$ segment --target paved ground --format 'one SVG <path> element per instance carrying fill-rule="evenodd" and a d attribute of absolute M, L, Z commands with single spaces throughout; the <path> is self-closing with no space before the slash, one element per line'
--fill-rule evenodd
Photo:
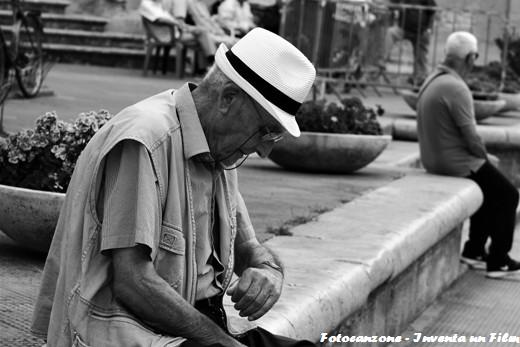
<path fill-rule="evenodd" d="M 520 343 L 506 343 L 507 340 L 498 341 L 499 333 L 504 339 L 508 335 L 520 338 L 520 302 L 518 298 L 520 291 L 520 275 L 506 280 L 486 279 L 484 271 L 468 270 L 462 277 L 417 319 L 410 326 L 402 335 L 411 340 L 403 343 L 394 344 L 390 347 L 411 346 L 427 347 L 446 346 L 518 346 Z M 459 339 L 463 335 L 467 342 L 453 343 L 425 342 L 424 338 L 445 336 L 452 337 L 456 335 Z M 516 259 L 520 259 L 520 227 L 517 226 L 515 241 L 511 255 Z M 481 343 L 469 342 L 472 336 L 482 338 Z M 412 341 L 418 337 L 418 333 L 423 334 L 418 342 Z M 497 339 L 492 340 L 493 332 Z"/>
<path fill-rule="evenodd" d="M 263 240 L 271 235 L 265 231 L 270 227 L 276 229 L 289 221 L 308 219 L 320 211 L 333 208 L 385 183 L 403 174 L 400 170 L 389 168 L 388 164 L 417 150 L 417 145 L 413 143 L 393 142 L 376 163 L 354 175 L 310 175 L 284 172 L 269 161 L 251 158 L 240 171 L 242 191 L 252 213 L 253 222 Z M 104 108 L 115 113 L 125 106 L 156 92 L 172 87 L 178 87 L 183 82 L 174 80 L 171 76 L 142 78 L 137 70 L 112 69 L 67 65 L 57 65 L 51 70 L 46 83 L 56 94 L 51 97 L 43 97 L 32 100 L 9 100 L 6 105 L 4 125 L 6 130 L 15 131 L 31 124 L 36 117 L 46 111 L 55 110 L 65 119 L 74 119 L 80 112 Z M 520 335 L 518 295 L 520 283 L 484 279 L 483 273 L 468 272 L 409 328 L 407 334 L 413 338 L 413 333 L 420 332 L 426 335 L 486 335 L 492 332 Z M 0 232 L 0 346 L 37 346 L 38 342 L 27 334 L 30 315 L 44 260 L 41 256 L 25 251 Z M 394 117 L 404 113 L 413 118 L 413 113 L 398 96 L 387 94 L 382 98 L 372 95 L 365 100 L 368 105 L 382 104 L 387 111 L 387 117 Z M 488 120 L 495 125 L 508 125 L 508 118 Z M 520 245 L 518 239 L 515 245 L 515 254 L 519 255 Z M 446 344 L 427 343 L 423 345 L 433 346 Z"/>

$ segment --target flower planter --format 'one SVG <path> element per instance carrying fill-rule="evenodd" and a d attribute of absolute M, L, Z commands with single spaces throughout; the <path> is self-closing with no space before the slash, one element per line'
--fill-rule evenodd
<path fill-rule="evenodd" d="M 57 193 L 0 185 L 0 230 L 23 246 L 36 251 L 44 252 L 48 251 L 57 222 L 60 210 L 65 198 L 65 194 L 61 193 Z"/>
<path fill-rule="evenodd" d="M 502 111 L 506 105 L 506 101 L 502 99 L 492 100 L 483 100 L 473 99 L 476 120 L 479 121 L 483 120 L 489 117 Z M 400 93 L 406 103 L 415 111 L 418 99 L 418 93 L 413 91 L 407 90 L 401 90 Z"/>
<path fill-rule="evenodd" d="M 503 107 L 501 111 L 504 112 L 508 111 L 519 110 L 520 108 L 520 93 L 498 93 L 499 99 L 500 99 L 505 101 L 506 103 L 504 107 Z"/>
<path fill-rule="evenodd" d="M 269 157 L 273 162 L 287 169 L 298 171 L 326 173 L 351 173 L 364 167 L 374 160 L 387 146 L 391 140 L 391 136 L 387 135 L 365 135 L 303 132 L 299 138 L 287 137 L 275 145 Z"/>

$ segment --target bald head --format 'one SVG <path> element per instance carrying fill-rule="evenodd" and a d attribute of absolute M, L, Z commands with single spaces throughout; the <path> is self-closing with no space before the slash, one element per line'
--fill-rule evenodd
<path fill-rule="evenodd" d="M 455 58 L 465 59 L 470 53 L 478 53 L 478 42 L 476 37 L 472 34 L 468 32 L 462 31 L 458 31 L 450 34 L 446 41 L 445 50 L 446 57 Z"/>

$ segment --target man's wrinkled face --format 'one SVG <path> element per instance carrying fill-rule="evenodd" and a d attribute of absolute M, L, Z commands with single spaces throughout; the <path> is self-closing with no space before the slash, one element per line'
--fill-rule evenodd
<path fill-rule="evenodd" d="M 281 139 L 286 131 L 273 117 L 258 104 L 246 93 L 241 91 L 233 96 L 232 106 L 224 117 L 228 122 L 227 133 L 223 135 L 220 147 L 214 158 L 225 168 L 233 167 L 238 162 L 244 159 L 249 155 L 256 152 L 262 157 L 267 157 L 271 151 L 275 143 Z"/>

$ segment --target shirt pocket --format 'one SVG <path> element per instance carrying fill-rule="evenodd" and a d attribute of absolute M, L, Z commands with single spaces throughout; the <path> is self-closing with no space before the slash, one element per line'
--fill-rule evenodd
<path fill-rule="evenodd" d="M 157 273 L 174 289 L 182 295 L 184 294 L 184 282 L 186 269 L 185 268 L 186 262 L 185 258 L 186 248 L 186 242 L 183 234 L 180 228 L 166 223 L 162 223 L 157 256 L 154 263 Z"/>
<path fill-rule="evenodd" d="M 166 251 L 176 254 L 181 255 L 185 255 L 185 240 L 180 228 L 163 223 L 161 227 L 161 231 L 159 243 L 159 248 Z"/>

